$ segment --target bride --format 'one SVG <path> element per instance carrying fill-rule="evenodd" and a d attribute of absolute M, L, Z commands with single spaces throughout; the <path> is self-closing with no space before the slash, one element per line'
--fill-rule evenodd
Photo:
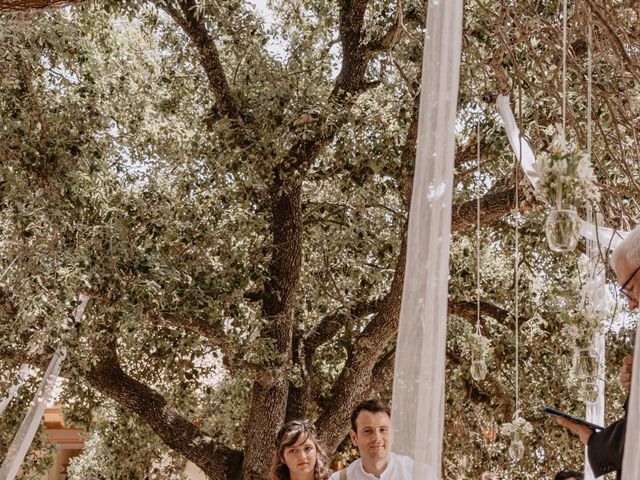
<path fill-rule="evenodd" d="M 270 473 L 270 480 L 328 480 L 330 471 L 327 467 L 327 457 L 319 444 L 315 428 L 312 424 L 299 420 L 294 420 L 283 425 L 278 432 L 276 438 L 276 449 Z"/>

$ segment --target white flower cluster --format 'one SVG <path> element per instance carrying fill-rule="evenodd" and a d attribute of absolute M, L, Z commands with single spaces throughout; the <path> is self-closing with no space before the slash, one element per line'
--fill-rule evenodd
<path fill-rule="evenodd" d="M 535 165 L 539 180 L 537 195 L 541 201 L 553 206 L 562 207 L 557 203 L 575 205 L 589 201 L 599 201 L 599 191 L 596 185 L 597 179 L 594 173 L 589 156 L 582 152 L 568 148 L 561 129 L 549 148 L 549 152 L 540 155 Z"/>
<path fill-rule="evenodd" d="M 505 436 L 512 436 L 514 432 L 519 432 L 523 436 L 527 436 L 533 432 L 533 425 L 525 419 L 519 416 L 515 416 L 517 417 L 511 422 L 503 423 L 500 430 L 501 434 Z"/>
<path fill-rule="evenodd" d="M 602 332 L 603 328 L 600 315 L 596 314 L 591 314 L 585 310 L 582 310 L 573 312 L 560 314 L 565 325 L 562 330 L 562 333 L 574 349 L 579 349 L 588 348 L 592 346 L 595 335 Z"/>
<path fill-rule="evenodd" d="M 476 332 L 469 335 L 467 340 L 469 349 L 472 355 L 474 354 L 484 356 L 488 354 L 490 350 L 490 340 L 481 334 Z"/>

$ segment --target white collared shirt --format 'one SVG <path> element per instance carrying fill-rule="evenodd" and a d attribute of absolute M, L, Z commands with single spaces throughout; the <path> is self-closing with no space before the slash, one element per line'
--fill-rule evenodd
<path fill-rule="evenodd" d="M 412 480 L 412 476 L 413 460 L 409 457 L 391 453 L 388 465 L 379 477 L 365 471 L 360 458 L 350 464 L 347 468 L 347 480 Z M 339 471 L 331 475 L 330 480 L 339 480 Z"/>

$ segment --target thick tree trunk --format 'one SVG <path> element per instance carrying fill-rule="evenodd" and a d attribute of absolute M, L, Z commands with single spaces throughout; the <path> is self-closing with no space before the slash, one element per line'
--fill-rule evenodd
<path fill-rule="evenodd" d="M 273 342 L 277 357 L 271 359 L 272 365 L 265 365 L 266 373 L 255 381 L 248 423 L 246 427 L 247 438 L 243 468 L 243 479 L 248 480 L 264 479 L 267 473 L 273 452 L 273 439 L 275 433 L 284 420 L 288 395 L 288 381 L 286 377 L 286 367 L 291 364 L 293 323 L 291 311 L 293 302 L 299 282 L 302 258 L 302 213 L 301 194 L 302 188 L 300 183 L 283 185 L 277 173 L 273 195 L 275 199 L 272 206 L 273 224 L 273 245 L 269 279 L 265 288 L 262 312 L 263 317 L 267 323 L 262 333 L 263 337 Z"/>

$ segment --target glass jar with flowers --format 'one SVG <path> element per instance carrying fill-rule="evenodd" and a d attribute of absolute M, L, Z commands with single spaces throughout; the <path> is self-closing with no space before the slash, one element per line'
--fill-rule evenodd
<path fill-rule="evenodd" d="M 533 431 L 533 426 L 525 419 L 520 416 L 519 411 L 514 414 L 513 421 L 501 425 L 501 434 L 510 437 L 509 456 L 515 463 L 522 459 L 525 450 L 524 443 L 525 438 Z"/>
<path fill-rule="evenodd" d="M 599 197 L 596 181 L 589 155 L 567 146 L 561 127 L 557 127 L 558 133 L 547 152 L 540 155 L 536 162 L 536 172 L 539 178 L 537 193 L 540 200 L 548 204 L 551 208 L 545 224 L 545 233 L 551 250 L 557 252 L 568 252 L 574 250 L 577 244 L 580 230 L 580 220 L 576 212 L 576 205 L 591 201 L 597 201 Z"/>
<path fill-rule="evenodd" d="M 573 349 L 573 357 L 571 375 L 579 387 L 579 395 L 584 402 L 592 403 L 597 400 L 599 392 L 598 382 L 601 367 L 599 358 L 594 346 L 595 338 L 603 332 L 602 317 L 597 310 L 580 309 L 573 312 L 561 313 L 565 326 L 562 331 L 568 343 Z"/>

